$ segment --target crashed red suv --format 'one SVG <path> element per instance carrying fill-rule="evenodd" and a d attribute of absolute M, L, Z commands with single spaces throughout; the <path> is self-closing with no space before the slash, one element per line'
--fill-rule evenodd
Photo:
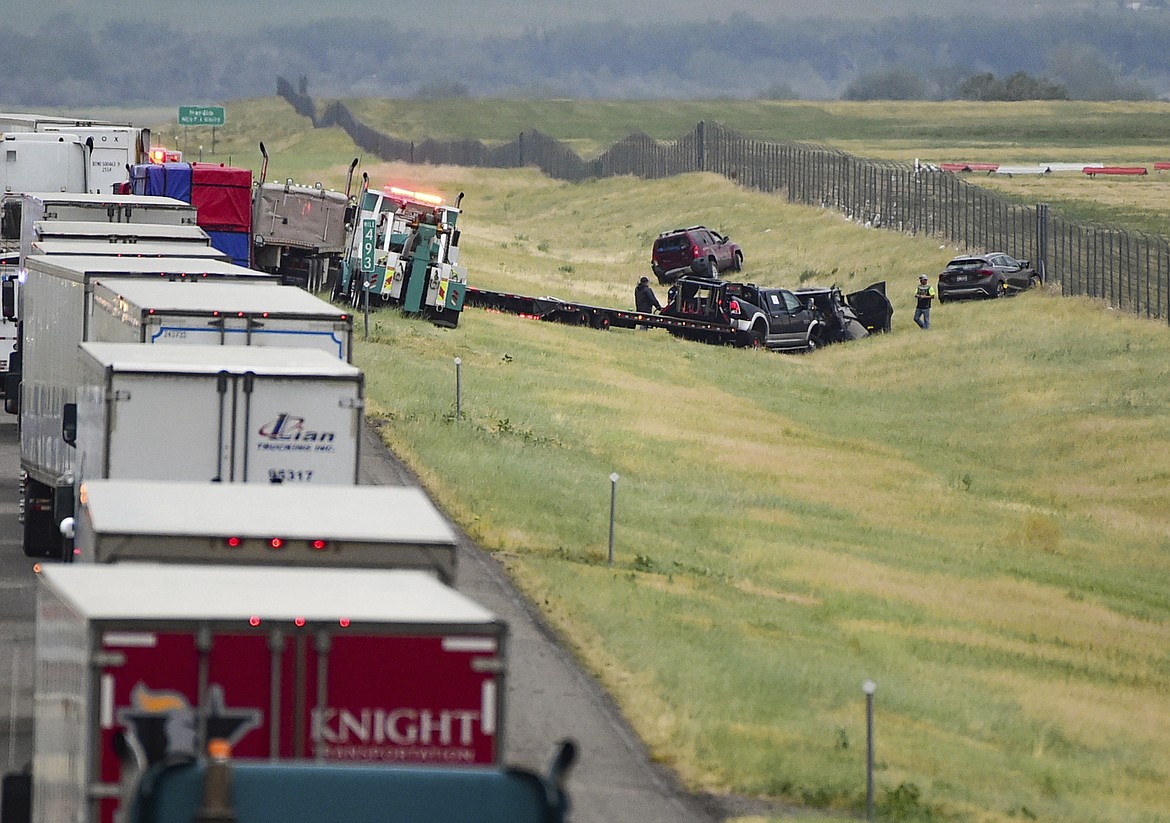
<path fill-rule="evenodd" d="M 689 227 L 661 233 L 655 240 L 652 253 L 651 268 L 659 283 L 668 284 L 685 275 L 717 276 L 720 271 L 740 271 L 743 261 L 743 253 L 741 248 L 726 236 L 702 226 Z"/>

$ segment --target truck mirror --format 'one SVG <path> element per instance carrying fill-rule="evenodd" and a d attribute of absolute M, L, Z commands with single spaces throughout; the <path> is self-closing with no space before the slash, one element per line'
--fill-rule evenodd
<path fill-rule="evenodd" d="M 4 319 L 9 321 L 14 320 L 16 315 L 15 302 L 15 281 L 11 279 L 5 279 L 2 284 L 2 299 L 0 299 L 0 303 L 2 303 L 2 314 Z"/>
<path fill-rule="evenodd" d="M 77 408 L 76 403 L 68 403 L 63 406 L 62 423 L 62 437 L 65 442 L 71 446 L 76 446 L 77 430 Z"/>

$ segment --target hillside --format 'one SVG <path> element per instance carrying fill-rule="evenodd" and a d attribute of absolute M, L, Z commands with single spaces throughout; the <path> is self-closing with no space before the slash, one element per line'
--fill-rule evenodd
<path fill-rule="evenodd" d="M 954 251 L 934 239 L 868 230 L 827 211 L 795 207 L 707 174 L 654 182 L 620 178 L 568 186 L 527 170 L 507 172 L 362 163 L 373 181 L 451 194 L 464 190 L 462 258 L 474 285 L 629 305 L 655 232 L 678 223 L 707 223 L 727 231 L 746 248 L 748 276 L 764 284 L 889 282 L 896 309 L 893 333 L 797 357 L 679 342 L 659 332 L 593 331 L 468 310 L 454 331 L 377 311 L 358 357 L 368 376 L 369 409 L 388 441 L 471 536 L 498 557 L 611 691 L 655 754 L 695 788 L 785 799 L 816 809 L 857 814 L 864 799 L 864 679 L 877 681 L 877 800 L 886 820 L 1030 820 L 1137 822 L 1166 817 L 1164 743 L 1170 724 L 1170 604 L 1164 590 L 1170 563 L 1170 366 L 1170 333 L 1165 326 L 1043 291 L 999 301 L 941 307 L 928 335 L 909 324 L 913 277 L 937 270 Z M 248 152 L 262 138 L 274 156 L 269 176 L 317 179 L 339 188 L 355 149 L 336 130 L 312 133 L 278 106 L 246 105 L 230 110 L 232 151 Z M 619 473 L 614 564 L 606 556 L 611 471 Z M 614 123 L 604 110 L 565 136 L 588 142 Z M 454 357 L 462 359 L 462 419 L 454 416 Z M 1051 151 L 1085 151 L 1053 140 Z"/>

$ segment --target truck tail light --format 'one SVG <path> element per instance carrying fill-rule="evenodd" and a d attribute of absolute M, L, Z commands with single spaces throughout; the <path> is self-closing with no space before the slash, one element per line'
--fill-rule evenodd
<path fill-rule="evenodd" d="M 729 311 L 732 316 L 739 315 L 741 310 L 740 305 L 737 300 L 733 299 L 729 302 Z"/>
<path fill-rule="evenodd" d="M 285 546 L 285 539 L 277 537 L 269 538 L 268 544 L 272 549 L 277 550 L 283 549 Z"/>
<path fill-rule="evenodd" d="M 326 549 L 328 546 L 328 542 L 323 539 L 315 539 L 310 542 L 310 546 L 313 550 L 320 551 Z"/>
<path fill-rule="evenodd" d="M 237 536 L 232 536 L 224 539 L 224 545 L 229 548 L 238 548 L 242 543 L 242 539 Z"/>

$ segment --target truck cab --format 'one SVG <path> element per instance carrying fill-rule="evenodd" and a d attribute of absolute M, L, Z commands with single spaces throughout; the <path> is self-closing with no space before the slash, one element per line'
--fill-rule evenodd
<path fill-rule="evenodd" d="M 754 284 L 730 282 L 711 278 L 684 277 L 675 282 L 669 293 L 669 301 L 662 314 L 686 319 L 703 320 L 715 327 L 670 329 L 674 334 L 707 342 L 730 342 L 737 346 L 781 350 L 808 350 L 817 347 L 822 320 L 816 306 L 801 300 L 794 292 L 786 289 L 758 287 Z"/>

